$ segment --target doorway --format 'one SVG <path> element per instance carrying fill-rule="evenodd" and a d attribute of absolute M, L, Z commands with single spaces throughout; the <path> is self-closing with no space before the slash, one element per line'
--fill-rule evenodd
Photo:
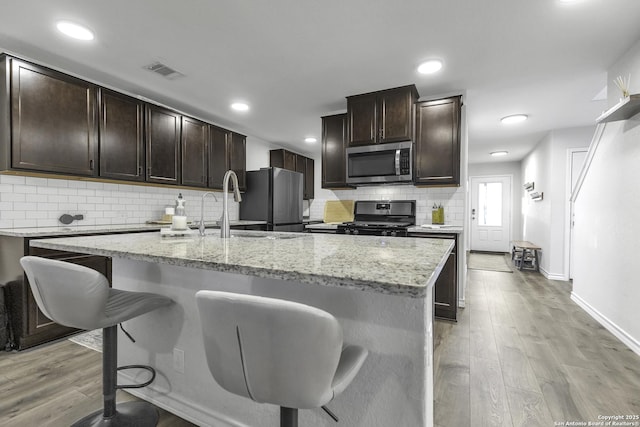
<path fill-rule="evenodd" d="M 510 252 L 512 203 L 511 176 L 481 176 L 470 178 L 471 186 L 471 226 L 470 247 L 471 251 Z"/>

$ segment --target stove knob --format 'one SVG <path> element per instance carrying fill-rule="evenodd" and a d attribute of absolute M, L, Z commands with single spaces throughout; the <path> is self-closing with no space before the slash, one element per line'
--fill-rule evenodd
<path fill-rule="evenodd" d="M 359 234 L 359 232 L 356 228 L 354 231 L 353 229 L 353 234 L 355 235 Z"/>
<path fill-rule="evenodd" d="M 382 236 L 387 236 L 387 231 L 382 231 Z"/>
<path fill-rule="evenodd" d="M 397 232 L 396 231 L 392 231 L 391 234 L 391 236 L 395 237 L 397 234 Z"/>
<path fill-rule="evenodd" d="M 351 233 L 352 232 L 348 229 L 344 229 L 344 234 L 348 234 L 347 235 Z"/>

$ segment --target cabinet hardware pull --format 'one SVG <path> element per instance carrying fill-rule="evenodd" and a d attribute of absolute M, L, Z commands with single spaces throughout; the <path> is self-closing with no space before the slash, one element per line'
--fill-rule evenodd
<path fill-rule="evenodd" d="M 93 159 L 90 159 L 90 170 L 94 170 L 94 163 Z"/>
<path fill-rule="evenodd" d="M 140 166 L 138 166 L 138 175 L 141 175 L 142 173 L 142 167 Z"/>

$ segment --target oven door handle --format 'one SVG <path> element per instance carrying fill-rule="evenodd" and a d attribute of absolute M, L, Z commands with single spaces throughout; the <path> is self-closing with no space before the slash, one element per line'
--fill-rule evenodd
<path fill-rule="evenodd" d="M 399 176 L 401 175 L 400 164 L 400 155 L 401 151 L 400 149 L 396 149 L 395 152 L 395 167 L 396 175 Z"/>

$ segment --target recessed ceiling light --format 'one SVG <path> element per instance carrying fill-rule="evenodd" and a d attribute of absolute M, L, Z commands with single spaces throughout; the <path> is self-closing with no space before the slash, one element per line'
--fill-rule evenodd
<path fill-rule="evenodd" d="M 499 157 L 500 156 L 504 156 L 508 154 L 508 151 L 495 151 L 490 153 L 491 156 Z"/>
<path fill-rule="evenodd" d="M 429 60 L 424 62 L 419 65 L 417 69 L 418 73 L 423 74 L 430 74 L 434 73 L 438 71 L 442 68 L 443 64 L 442 61 L 433 59 L 435 60 Z"/>
<path fill-rule="evenodd" d="M 307 143 L 313 143 L 317 142 L 317 139 L 314 137 L 308 137 L 303 140 Z"/>
<path fill-rule="evenodd" d="M 57 29 L 64 34 L 75 39 L 88 41 L 94 39 L 94 33 L 86 27 L 67 21 L 58 21 L 56 25 Z"/>
<path fill-rule="evenodd" d="M 513 124 L 522 122 L 526 120 L 527 120 L 528 116 L 525 114 L 514 114 L 516 115 L 512 115 L 501 118 L 501 122 L 504 124 Z"/>
<path fill-rule="evenodd" d="M 240 102 L 237 102 L 230 105 L 233 110 L 244 112 L 249 110 L 249 108 L 248 104 Z"/>

